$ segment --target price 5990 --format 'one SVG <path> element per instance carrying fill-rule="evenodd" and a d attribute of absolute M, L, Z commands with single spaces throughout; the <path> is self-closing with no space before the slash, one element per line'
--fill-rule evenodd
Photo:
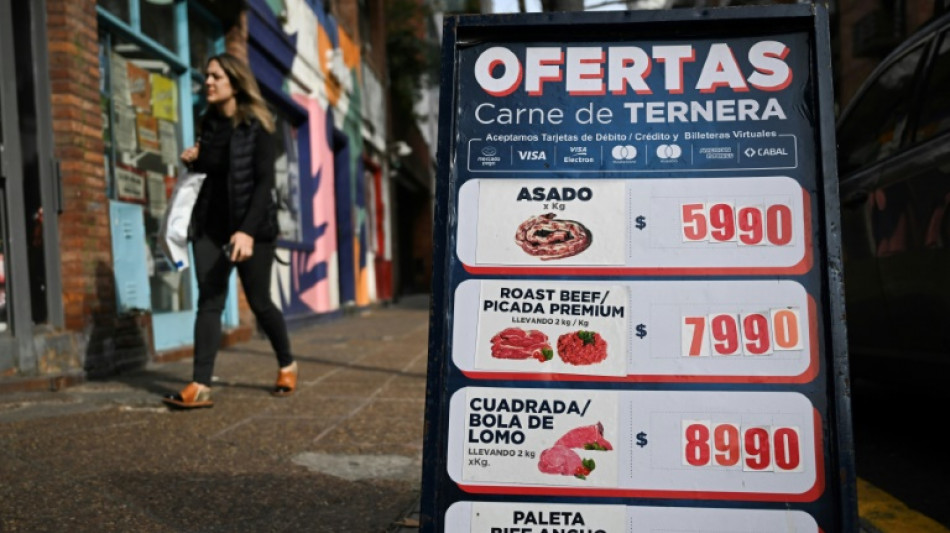
<path fill-rule="evenodd" d="M 716 203 L 689 203 L 681 205 L 681 223 L 683 238 L 686 242 L 712 241 L 717 242 L 737 242 L 741 245 L 768 245 L 781 246 L 790 244 L 793 237 L 793 224 L 791 207 L 783 204 L 776 204 L 765 206 L 737 206 L 728 202 Z"/>
<path fill-rule="evenodd" d="M 802 471 L 802 453 L 799 430 L 795 427 L 781 427 L 753 426 L 741 428 L 737 425 L 727 423 L 713 424 L 708 421 L 694 420 L 684 420 L 682 439 L 684 465 L 696 467 L 739 467 L 741 460 L 741 468 L 746 471 L 768 471 L 783 472 Z"/>

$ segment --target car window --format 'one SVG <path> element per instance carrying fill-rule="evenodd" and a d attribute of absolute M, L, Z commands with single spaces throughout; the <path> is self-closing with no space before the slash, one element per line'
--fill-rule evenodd
<path fill-rule="evenodd" d="M 838 131 L 839 153 L 839 164 L 843 173 L 883 159 L 895 152 L 899 146 L 906 126 L 909 103 L 914 80 L 920 60 L 923 55 L 924 46 L 918 46 L 893 63 L 876 78 L 870 84 L 854 105 Z"/>
<path fill-rule="evenodd" d="M 950 91 L 948 87 L 950 81 L 950 32 L 944 32 L 939 49 L 934 60 L 933 65 L 923 98 L 920 118 L 915 137 L 917 141 L 923 141 L 931 138 L 950 129 Z"/>

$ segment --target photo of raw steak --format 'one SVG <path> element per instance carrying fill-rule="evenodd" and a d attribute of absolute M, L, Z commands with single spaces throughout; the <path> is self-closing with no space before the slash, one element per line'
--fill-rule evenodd
<path fill-rule="evenodd" d="M 520 328 L 506 328 L 491 338 L 491 356 L 500 359 L 526 359 L 533 358 L 545 362 L 553 358 L 553 350 L 546 335 L 542 332 L 537 330 L 530 330 L 526 331 Z"/>
<path fill-rule="evenodd" d="M 557 345 L 558 354 L 564 362 L 574 365 L 587 365 L 602 362 L 607 356 L 607 343 L 597 332 L 580 330 L 575 332 L 563 334 L 558 338 Z"/>
<path fill-rule="evenodd" d="M 548 474 L 569 475 L 574 475 L 576 471 L 584 466 L 581 457 L 573 450 L 565 446 L 555 446 L 543 451 L 540 456 L 538 467 L 540 471 Z"/>
<path fill-rule="evenodd" d="M 612 444 L 603 437 L 603 425 L 599 422 L 593 425 L 580 427 L 571 430 L 561 437 L 555 444 L 555 446 L 565 446 L 571 448 L 581 448 L 587 450 L 612 450 Z"/>
<path fill-rule="evenodd" d="M 591 245 L 592 237 L 590 230 L 578 221 L 570 220 L 554 220 L 557 215 L 553 213 L 548 213 L 532 217 L 522 223 L 517 229 L 515 237 L 516 243 L 529 255 L 536 256 L 543 260 L 559 259 L 576 255 L 584 251 Z"/>
<path fill-rule="evenodd" d="M 582 449 L 588 451 L 612 451 L 612 445 L 603 436 L 603 424 L 599 422 L 593 425 L 578 427 L 567 432 L 551 447 L 541 452 L 538 465 L 538 469 L 543 473 L 573 476 L 584 480 L 596 467 L 595 460 L 588 458 L 583 458 L 573 449 Z"/>

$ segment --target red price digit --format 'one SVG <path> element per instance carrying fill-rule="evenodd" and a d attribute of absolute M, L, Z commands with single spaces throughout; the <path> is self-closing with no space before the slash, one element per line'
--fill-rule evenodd
<path fill-rule="evenodd" d="M 763 218 L 762 211 L 756 207 L 743 207 L 738 210 L 737 215 L 738 238 L 740 243 L 748 245 L 756 245 L 761 243 L 763 239 Z"/>
<path fill-rule="evenodd" d="M 797 470 L 801 464 L 798 432 L 795 429 L 786 427 L 775 430 L 774 435 L 774 444 L 775 464 L 782 470 Z"/>
<path fill-rule="evenodd" d="M 742 321 L 742 330 L 745 341 L 744 346 L 745 352 L 751 355 L 763 355 L 771 352 L 771 348 L 768 319 L 762 314 L 754 313 L 745 316 Z"/>
<path fill-rule="evenodd" d="M 726 314 L 713 316 L 710 320 L 710 332 L 711 336 L 714 341 L 713 346 L 714 350 L 720 355 L 732 355 L 737 353 L 740 347 L 739 340 L 738 324 L 735 316 Z"/>
<path fill-rule="evenodd" d="M 751 470 L 764 470 L 770 467 L 771 459 L 769 434 L 767 429 L 760 427 L 754 427 L 746 429 L 744 438 L 745 466 Z"/>
<path fill-rule="evenodd" d="M 780 204 L 768 206 L 766 213 L 767 223 L 767 237 L 770 242 L 775 245 L 784 245 L 789 243 L 792 238 L 792 216 L 791 209 L 787 206 Z"/>
<path fill-rule="evenodd" d="M 733 466 L 737 464 L 741 456 L 740 449 L 739 427 L 729 424 L 722 424 L 715 427 L 714 432 L 714 440 L 716 451 L 721 453 L 715 454 L 715 460 L 718 465 L 725 466 Z"/>
<path fill-rule="evenodd" d="M 734 240 L 736 231 L 733 208 L 730 204 L 718 203 L 709 207 L 709 215 L 710 237 L 715 240 L 722 242 Z"/>
<path fill-rule="evenodd" d="M 707 232 L 707 227 L 705 213 L 705 206 L 701 203 L 693 204 L 682 204 L 682 224 L 684 239 L 691 241 L 696 241 L 705 240 Z"/>
<path fill-rule="evenodd" d="M 800 345 L 800 340 L 798 314 L 794 311 L 789 309 L 781 309 L 773 313 L 772 319 L 773 323 L 774 341 L 777 348 L 787 350 L 797 349 Z"/>
<path fill-rule="evenodd" d="M 690 336 L 690 340 L 686 355 L 689 356 L 699 356 L 703 355 L 705 324 L 705 317 L 701 316 L 699 317 L 683 317 L 684 326 L 692 327 L 692 332 Z M 684 329 L 684 334 L 685 336 L 685 327 Z"/>
<path fill-rule="evenodd" d="M 686 463 L 693 466 L 705 466 L 710 462 L 709 429 L 706 425 L 699 423 L 688 424 L 685 430 L 684 435 L 686 442 L 684 451 Z"/>

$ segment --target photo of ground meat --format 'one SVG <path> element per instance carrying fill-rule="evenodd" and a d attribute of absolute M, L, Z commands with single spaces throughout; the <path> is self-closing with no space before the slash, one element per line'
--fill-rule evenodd
<path fill-rule="evenodd" d="M 504 359 L 525 359 L 534 358 L 541 362 L 545 362 L 553 358 L 553 350 L 548 341 L 548 337 L 543 332 L 536 330 L 530 330 L 526 331 L 520 328 L 506 328 L 491 338 L 491 354 L 493 358 Z"/>
<path fill-rule="evenodd" d="M 600 362 L 607 358 L 607 343 L 597 332 L 582 330 L 561 335 L 557 342 L 557 351 L 559 356 L 564 362 L 574 365 L 588 365 Z"/>
<path fill-rule="evenodd" d="M 515 241 L 525 252 L 542 260 L 549 260 L 560 259 L 576 255 L 584 251 L 591 245 L 592 235 L 589 229 L 579 222 L 571 220 L 555 220 L 556 213 L 548 213 L 532 217 L 522 223 L 516 231 Z"/>
<path fill-rule="evenodd" d="M 609 451 L 613 449 L 611 443 L 603 437 L 603 425 L 599 422 L 593 425 L 580 427 L 571 430 L 566 433 L 551 447 L 541 452 L 538 465 L 539 471 L 549 474 L 574 476 L 580 479 L 586 479 L 595 468 L 596 464 L 594 460 L 589 458 L 583 458 L 573 449 L 582 449 L 586 451 Z"/>

